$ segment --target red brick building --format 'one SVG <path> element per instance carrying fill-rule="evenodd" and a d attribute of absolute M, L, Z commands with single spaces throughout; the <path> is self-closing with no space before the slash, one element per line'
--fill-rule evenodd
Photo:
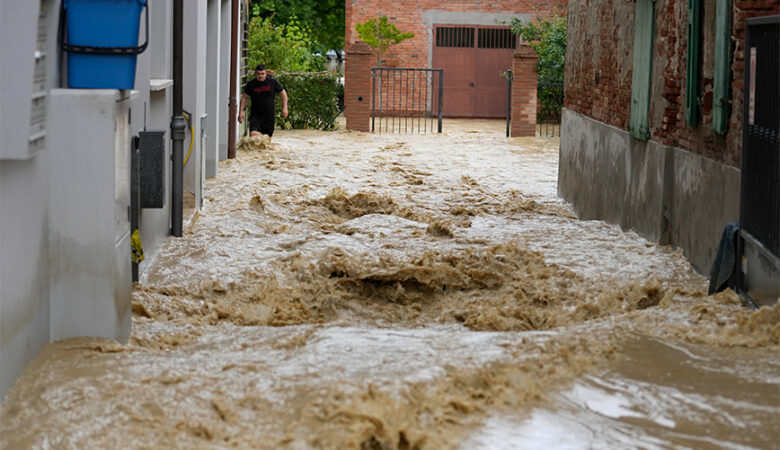
<path fill-rule="evenodd" d="M 355 25 L 370 18 L 385 16 L 402 31 L 415 33 L 415 37 L 390 48 L 381 61 L 382 67 L 429 68 L 444 68 L 444 96 L 447 100 L 443 108 L 446 117 L 504 117 L 506 113 L 506 81 L 500 74 L 511 68 L 516 42 L 507 25 L 512 17 L 530 21 L 536 15 L 546 15 L 565 10 L 567 0 L 555 0 L 519 2 L 515 0 L 462 0 L 444 1 L 422 0 L 346 0 L 346 43 L 348 50 L 358 39 Z"/>
<path fill-rule="evenodd" d="M 559 194 L 570 202 L 582 218 L 606 220 L 637 231 L 649 239 L 680 246 L 698 270 L 706 273 L 713 258 L 723 224 L 739 220 L 740 160 L 742 141 L 745 26 L 746 18 L 780 13 L 780 0 L 569 0 L 568 5 L 568 36 L 559 182 Z"/>

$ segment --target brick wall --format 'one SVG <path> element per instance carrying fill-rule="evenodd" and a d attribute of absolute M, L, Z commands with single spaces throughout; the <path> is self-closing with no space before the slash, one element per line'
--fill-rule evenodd
<path fill-rule="evenodd" d="M 415 37 L 390 48 L 384 57 L 383 66 L 396 67 L 427 68 L 430 60 L 431 43 L 428 36 L 431 34 L 430 25 L 424 24 L 423 15 L 426 11 L 437 11 L 460 12 L 476 14 L 483 13 L 507 13 L 515 15 L 523 14 L 540 15 L 550 14 L 554 9 L 565 11 L 567 0 L 520 1 L 514 0 L 450 0 L 446 1 L 420 0 L 399 0 L 395 1 L 379 0 L 346 0 L 346 30 L 345 41 L 348 46 L 359 38 L 355 30 L 355 25 L 370 18 L 384 15 L 402 31 L 415 33 Z"/>
<path fill-rule="evenodd" d="M 537 75 L 535 67 L 538 57 L 531 47 L 523 45 L 518 49 L 513 58 L 513 73 L 511 115 L 511 124 L 510 133 L 512 137 L 527 136 L 535 136 L 536 132 L 537 98 Z"/>
<path fill-rule="evenodd" d="M 346 50 L 345 71 L 345 106 L 344 114 L 346 119 L 347 130 L 370 132 L 369 123 L 371 104 L 371 70 L 373 57 L 370 47 L 361 41 L 348 45 Z"/>
<path fill-rule="evenodd" d="M 776 0 L 737 0 L 733 2 L 732 38 L 735 43 L 732 60 L 731 105 L 729 128 L 724 137 L 712 131 L 712 111 L 714 58 L 715 0 L 702 0 L 701 70 L 699 83 L 700 97 L 700 118 L 697 125 L 691 127 L 685 120 L 685 82 L 687 66 L 687 0 L 656 0 L 655 5 L 656 19 L 650 115 L 651 140 L 690 151 L 733 166 L 739 166 L 740 160 L 744 63 L 744 34 L 746 18 L 780 13 L 780 3 Z M 564 107 L 605 123 L 626 130 L 630 113 L 634 10 L 634 3 L 621 0 L 570 0 L 568 14 L 568 35 Z"/>

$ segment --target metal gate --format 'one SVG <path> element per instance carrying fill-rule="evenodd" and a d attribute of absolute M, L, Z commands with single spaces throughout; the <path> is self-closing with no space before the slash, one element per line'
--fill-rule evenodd
<path fill-rule="evenodd" d="M 747 20 L 747 28 L 745 50 L 745 90 L 743 120 L 740 218 L 741 289 L 758 305 L 774 303 L 780 295 L 780 15 Z"/>
<path fill-rule="evenodd" d="M 551 137 L 560 136 L 561 111 L 563 106 L 564 92 L 563 83 L 539 82 L 537 86 L 537 97 L 538 107 L 537 122 L 538 136 L 545 137 Z"/>
<path fill-rule="evenodd" d="M 443 69 L 393 68 L 372 68 L 372 103 L 371 126 L 372 132 L 409 133 L 415 133 L 442 132 L 443 80 Z"/>

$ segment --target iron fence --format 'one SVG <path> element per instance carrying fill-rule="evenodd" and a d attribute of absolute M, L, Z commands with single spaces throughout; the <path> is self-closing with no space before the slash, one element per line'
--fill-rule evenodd
<path fill-rule="evenodd" d="M 443 69 L 391 68 L 372 68 L 372 99 L 371 128 L 372 132 L 409 133 L 415 133 L 442 132 L 443 80 Z"/>
<path fill-rule="evenodd" d="M 560 136 L 561 111 L 562 111 L 564 95 L 563 83 L 539 82 L 537 85 L 537 101 L 539 105 L 537 115 L 537 135 L 541 137 L 551 137 Z"/>

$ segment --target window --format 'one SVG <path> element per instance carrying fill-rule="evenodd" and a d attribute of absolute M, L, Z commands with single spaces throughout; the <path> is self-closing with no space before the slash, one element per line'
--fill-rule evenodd
<path fill-rule="evenodd" d="M 510 29 L 488 28 L 480 28 L 478 31 L 478 48 L 499 49 L 515 49 L 515 36 Z"/>
<path fill-rule="evenodd" d="M 457 47 L 474 48 L 474 28 L 470 27 L 440 27 L 436 29 L 436 47 Z"/>

